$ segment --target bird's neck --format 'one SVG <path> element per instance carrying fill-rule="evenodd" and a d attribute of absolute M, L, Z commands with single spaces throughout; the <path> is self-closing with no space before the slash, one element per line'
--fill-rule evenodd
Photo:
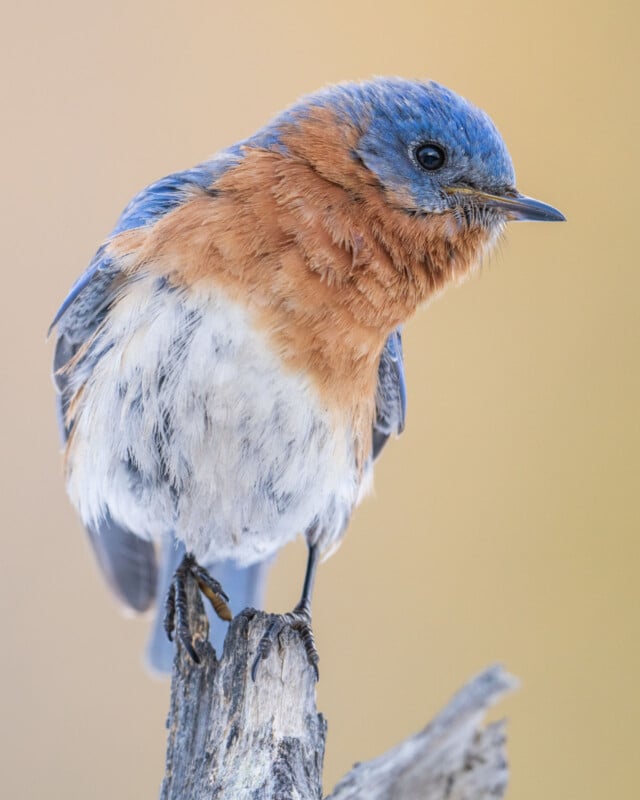
<path fill-rule="evenodd" d="M 268 150 L 248 150 L 239 165 L 216 182 L 219 195 L 214 199 L 216 231 L 211 233 L 211 268 L 220 271 L 220 257 L 226 264 L 219 279 L 235 284 L 245 303 L 250 297 L 263 326 L 274 338 L 285 361 L 314 375 L 323 392 L 339 395 L 339 403 L 353 406 L 353 397 L 374 397 L 380 353 L 389 334 L 412 315 L 417 307 L 450 283 L 462 279 L 478 262 L 491 236 L 485 229 L 462 226 L 452 213 L 413 217 L 388 199 L 362 166 L 349 157 L 341 167 L 344 183 L 308 162 L 303 152 L 287 158 Z M 333 170 L 344 149 L 326 154 Z"/>

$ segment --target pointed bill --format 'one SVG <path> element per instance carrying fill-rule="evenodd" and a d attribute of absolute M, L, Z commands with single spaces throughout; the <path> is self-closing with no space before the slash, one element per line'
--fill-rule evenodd
<path fill-rule="evenodd" d="M 487 207 L 503 210 L 509 220 L 518 221 L 565 221 L 565 216 L 558 210 L 552 206 L 514 191 L 503 195 L 496 195 L 468 187 L 454 187 L 446 187 L 447 193 L 454 195 L 470 195 L 479 203 Z"/>

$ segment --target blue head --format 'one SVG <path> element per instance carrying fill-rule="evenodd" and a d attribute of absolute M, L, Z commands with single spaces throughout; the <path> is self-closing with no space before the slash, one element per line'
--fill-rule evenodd
<path fill-rule="evenodd" d="M 507 149 L 494 124 L 484 112 L 439 84 L 384 79 L 362 85 L 362 96 L 371 112 L 371 118 L 357 148 L 357 155 L 378 178 L 382 185 L 401 197 L 405 194 L 412 208 L 425 212 L 438 212 L 450 207 L 448 187 L 460 186 L 475 187 L 498 195 L 515 187 L 514 169 Z"/>
<path fill-rule="evenodd" d="M 331 109 L 346 126 L 357 130 L 357 139 L 352 149 L 352 157 L 364 165 L 377 180 L 392 202 L 412 214 L 432 214 L 453 210 L 459 212 L 460 221 L 490 224 L 515 219 L 560 220 L 564 217 L 553 208 L 519 194 L 515 188 L 515 175 L 510 156 L 498 131 L 487 114 L 450 90 L 434 82 L 420 82 L 397 78 L 380 78 L 365 82 L 337 84 L 305 98 L 259 134 L 267 146 L 279 146 L 278 132 L 285 126 L 303 121 L 318 108 Z M 327 130 L 326 137 L 334 136 L 336 131 Z"/>

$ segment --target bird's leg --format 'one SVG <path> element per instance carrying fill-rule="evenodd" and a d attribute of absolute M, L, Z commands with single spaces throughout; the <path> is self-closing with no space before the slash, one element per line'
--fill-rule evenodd
<path fill-rule="evenodd" d="M 165 608 L 164 627 L 169 640 L 173 640 L 174 631 L 194 662 L 199 663 L 200 659 L 195 650 L 189 624 L 186 586 L 188 580 L 195 580 L 201 592 L 208 598 L 216 613 L 222 619 L 229 622 L 232 618 L 232 614 L 227 604 L 229 599 L 223 590 L 221 584 L 217 581 L 202 567 L 198 564 L 192 554 L 187 553 L 176 570 L 165 601 Z"/>
<path fill-rule="evenodd" d="M 319 676 L 318 666 L 319 658 L 311 625 L 311 597 L 313 589 L 319 556 L 319 551 L 317 545 L 309 545 L 307 564 L 304 583 L 301 599 L 292 612 L 277 615 L 268 627 L 258 646 L 257 653 L 252 666 L 252 679 L 255 681 L 260 662 L 268 657 L 274 642 L 287 626 L 299 632 L 306 652 L 309 663 L 314 671 L 317 682 Z"/>

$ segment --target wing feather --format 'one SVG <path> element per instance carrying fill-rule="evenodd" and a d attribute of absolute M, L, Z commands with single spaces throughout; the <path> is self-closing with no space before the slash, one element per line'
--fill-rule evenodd
<path fill-rule="evenodd" d="M 399 435 L 404 429 L 406 414 L 406 389 L 401 332 L 399 327 L 387 338 L 380 360 L 378 371 L 378 380 L 376 398 L 376 417 L 373 428 L 373 460 L 377 458 L 391 435 Z"/>

